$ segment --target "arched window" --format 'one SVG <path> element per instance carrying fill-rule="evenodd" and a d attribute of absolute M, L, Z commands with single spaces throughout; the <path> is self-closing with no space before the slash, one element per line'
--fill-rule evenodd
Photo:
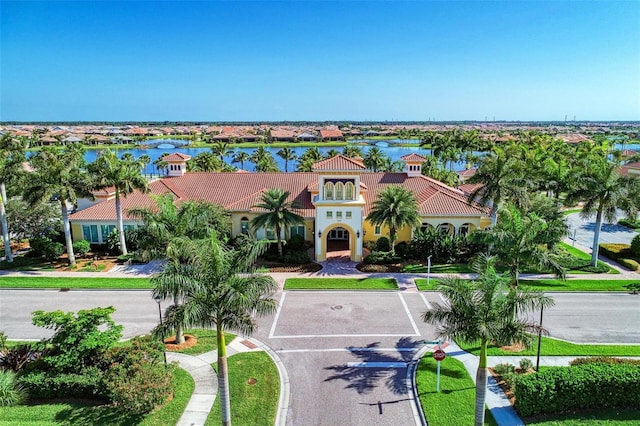
<path fill-rule="evenodd" d="M 343 200 L 344 198 L 344 184 L 341 182 L 339 182 L 335 184 L 335 199 L 338 200 Z"/>
<path fill-rule="evenodd" d="M 240 225 L 241 223 L 241 233 L 246 235 L 249 234 L 249 221 L 247 217 L 242 217 L 241 220 Z"/>
<path fill-rule="evenodd" d="M 334 198 L 334 187 L 333 183 L 329 182 L 328 181 L 325 185 L 325 199 L 328 200 L 333 200 Z"/>
<path fill-rule="evenodd" d="M 345 199 L 348 200 L 353 200 L 354 198 L 354 187 L 353 183 L 349 182 L 348 181 L 345 185 Z"/>

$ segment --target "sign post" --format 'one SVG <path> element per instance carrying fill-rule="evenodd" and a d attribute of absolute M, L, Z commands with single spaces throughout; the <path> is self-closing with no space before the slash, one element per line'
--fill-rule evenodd
<path fill-rule="evenodd" d="M 437 362 L 437 375 L 436 392 L 440 393 L 440 377 L 441 361 L 445 359 L 446 358 L 446 354 L 441 348 L 441 343 L 442 342 L 438 341 L 438 348 L 434 351 L 433 356 L 433 357 Z"/>

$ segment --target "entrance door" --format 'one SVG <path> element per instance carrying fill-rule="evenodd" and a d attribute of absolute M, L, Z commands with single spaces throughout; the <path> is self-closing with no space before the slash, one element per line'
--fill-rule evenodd
<path fill-rule="evenodd" d="M 341 251 L 349 249 L 349 231 L 344 228 L 339 227 L 331 230 L 327 236 L 327 251 Z"/>

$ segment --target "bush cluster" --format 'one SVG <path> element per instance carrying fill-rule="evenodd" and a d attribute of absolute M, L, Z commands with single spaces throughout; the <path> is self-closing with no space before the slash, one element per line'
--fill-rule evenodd
<path fill-rule="evenodd" d="M 87 255 L 91 249 L 91 245 L 89 241 L 85 240 L 79 240 L 81 241 L 77 241 L 73 244 L 73 248 L 74 254 L 75 254 L 80 257 L 83 257 Z"/>
<path fill-rule="evenodd" d="M 56 259 L 62 255 L 65 251 L 64 245 L 58 242 L 53 242 L 50 238 L 44 237 L 38 237 L 30 240 L 30 246 L 29 257 L 44 257 L 46 260 L 51 261 Z"/>
<path fill-rule="evenodd" d="M 628 228 L 633 229 L 640 228 L 640 220 L 631 218 L 623 218 L 618 221 L 619 224 Z"/>
<path fill-rule="evenodd" d="M 373 251 L 362 260 L 366 264 L 370 264 L 385 265 L 397 263 L 402 261 L 401 257 L 397 255 L 394 255 L 390 252 L 385 252 Z"/>
<path fill-rule="evenodd" d="M 635 257 L 640 259 L 640 234 L 638 234 L 632 239 L 630 247 L 631 254 Z"/>
<path fill-rule="evenodd" d="M 640 257 L 634 255 L 630 245 L 622 244 L 600 244 L 600 253 L 604 256 L 615 261 L 621 265 L 633 271 L 640 270 Z M 640 242 L 636 243 L 640 245 Z M 634 240 L 638 237 L 637 235 Z"/>
<path fill-rule="evenodd" d="M 640 366 L 628 364 L 587 363 L 568 367 L 552 367 L 535 374 L 516 376 L 514 394 L 516 399 L 515 408 L 521 416 L 527 417 L 547 413 L 561 413 L 574 410 L 624 407 L 633 408 L 640 408 Z"/>
<path fill-rule="evenodd" d="M 279 256 L 277 243 L 270 243 L 262 257 L 265 261 L 282 262 L 288 265 L 299 265 L 308 263 L 312 261 L 307 250 L 309 244 L 301 235 L 296 235 L 287 240 L 283 245 L 283 255 L 281 259 Z"/>

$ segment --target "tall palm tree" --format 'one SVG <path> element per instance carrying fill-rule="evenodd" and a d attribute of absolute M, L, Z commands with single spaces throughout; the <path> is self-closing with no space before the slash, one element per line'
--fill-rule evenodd
<path fill-rule="evenodd" d="M 431 308 L 422 314 L 422 320 L 436 326 L 438 335 L 448 339 L 454 339 L 462 343 L 480 343 L 479 364 L 476 377 L 475 426 L 484 426 L 484 418 L 487 382 L 487 347 L 490 342 L 499 345 L 518 343 L 530 344 L 533 331 L 542 330 L 540 326 L 526 320 L 522 314 L 553 305 L 553 300 L 541 293 L 509 287 L 509 277 L 495 273 L 495 259 L 482 256 L 473 265 L 473 270 L 479 274 L 475 281 L 469 281 L 458 278 L 446 278 L 438 282 L 437 290 L 448 300 L 445 304 L 433 303 Z"/>
<path fill-rule="evenodd" d="M 84 159 L 84 146 L 73 142 L 60 150 L 52 147 L 45 147 L 29 160 L 34 171 L 23 197 L 31 204 L 35 204 L 40 201 L 55 201 L 60 203 L 69 265 L 74 268 L 76 264 L 69 220 L 69 205 L 75 205 L 79 198 L 93 199 L 93 186 L 89 174 L 84 170 L 86 163 Z"/>
<path fill-rule="evenodd" d="M 224 156 L 231 156 L 235 153 L 229 146 L 229 144 L 225 142 L 219 141 L 220 142 L 215 142 L 211 148 L 213 154 L 218 156 L 222 164 L 224 164 Z"/>
<path fill-rule="evenodd" d="M 194 285 L 188 286 L 184 296 L 185 303 L 169 311 L 164 324 L 155 330 L 154 334 L 173 328 L 177 325 L 196 326 L 208 328 L 215 327 L 217 333 L 218 353 L 218 392 L 221 403 L 221 417 L 223 425 L 231 425 L 230 401 L 225 332 L 230 329 L 247 336 L 252 334 L 257 327 L 254 317 L 274 313 L 278 303 L 271 297 L 277 288 L 275 281 L 269 276 L 255 274 L 252 265 L 265 246 L 249 240 L 241 249 L 232 249 L 225 246 L 213 231 L 208 239 L 193 242 L 196 248 L 192 263 L 193 267 L 187 272 Z"/>
<path fill-rule="evenodd" d="M 624 176 L 619 173 L 619 162 L 609 159 L 606 154 L 599 156 L 593 156 L 585 164 L 577 178 L 577 188 L 567 197 L 568 203 L 573 204 L 577 201 L 583 201 L 581 215 L 582 219 L 590 219 L 595 213 L 596 219 L 592 249 L 591 265 L 596 266 L 598 258 L 600 235 L 603 219 L 610 223 L 616 220 L 616 210 L 623 207 L 629 215 L 633 214 L 633 202 L 629 202 L 632 195 L 635 177 Z"/>
<path fill-rule="evenodd" d="M 141 170 L 143 162 L 132 157 L 125 157 L 118 159 L 116 151 L 108 149 L 101 152 L 94 162 L 89 165 L 88 169 L 91 174 L 96 189 L 114 187 L 115 193 L 115 201 L 117 224 L 120 243 L 120 252 L 124 255 L 128 254 L 125 238 L 121 197 L 126 197 L 136 190 L 146 194 L 150 191 L 148 181 L 141 175 Z"/>
<path fill-rule="evenodd" d="M 282 158 L 285 162 L 285 171 L 287 174 L 288 170 L 288 162 L 297 159 L 297 156 L 292 148 L 286 147 L 284 147 L 277 152 L 277 155 Z"/>
<path fill-rule="evenodd" d="M 148 164 L 152 163 L 151 162 L 151 158 L 148 155 L 144 154 L 143 154 L 138 159 L 142 165 L 143 169 L 144 176 L 146 177 L 147 175 L 147 170 Z"/>
<path fill-rule="evenodd" d="M 420 219 L 418 211 L 418 205 L 413 193 L 401 186 L 391 185 L 386 187 L 378 193 L 377 197 L 373 204 L 367 219 L 374 225 L 386 225 L 389 229 L 389 237 L 391 248 L 391 252 L 395 255 L 395 243 L 397 236 L 397 232 L 402 228 L 406 226 L 414 227 L 420 224 Z"/>
<path fill-rule="evenodd" d="M 279 171 L 275 160 L 272 155 L 264 146 L 260 146 L 259 148 L 254 151 L 251 155 L 249 159 L 251 162 L 255 164 L 256 171 L 261 172 L 275 172 Z"/>
<path fill-rule="evenodd" d="M 385 165 L 386 154 L 379 148 L 374 146 L 368 150 L 364 157 L 363 162 L 366 167 L 374 172 L 377 172 L 383 169 Z"/>
<path fill-rule="evenodd" d="M 5 258 L 8 262 L 12 262 L 13 258 L 10 243 L 10 236 L 6 211 L 6 205 L 8 201 L 6 189 L 6 183 L 16 179 L 21 171 L 21 164 L 25 159 L 25 144 L 19 140 L 13 138 L 8 132 L 0 137 L 0 223 L 2 227 L 2 232 L 5 254 Z"/>
<path fill-rule="evenodd" d="M 283 256 L 281 231 L 291 226 L 299 224 L 304 224 L 304 218 L 294 211 L 300 207 L 296 203 L 287 201 L 290 195 L 289 191 L 284 191 L 280 189 L 268 189 L 262 194 L 260 202 L 252 207 L 254 208 L 266 210 L 251 220 L 251 224 L 254 229 L 263 228 L 267 228 L 274 229 L 276 234 L 279 257 Z"/>
<path fill-rule="evenodd" d="M 243 151 L 236 151 L 234 155 L 232 161 L 234 163 L 240 163 L 242 169 L 244 170 L 244 163 L 249 161 L 251 159 L 250 158 L 249 154 Z"/>
<path fill-rule="evenodd" d="M 210 152 L 199 152 L 192 160 L 187 163 L 187 167 L 188 171 L 201 172 L 213 172 L 220 171 L 222 168 L 224 163 L 221 163 L 218 157 L 216 157 L 214 153 Z"/>
<path fill-rule="evenodd" d="M 362 157 L 362 151 L 359 146 L 353 145 L 348 145 L 343 148 L 342 154 L 347 157 L 352 158 L 358 157 Z"/>

